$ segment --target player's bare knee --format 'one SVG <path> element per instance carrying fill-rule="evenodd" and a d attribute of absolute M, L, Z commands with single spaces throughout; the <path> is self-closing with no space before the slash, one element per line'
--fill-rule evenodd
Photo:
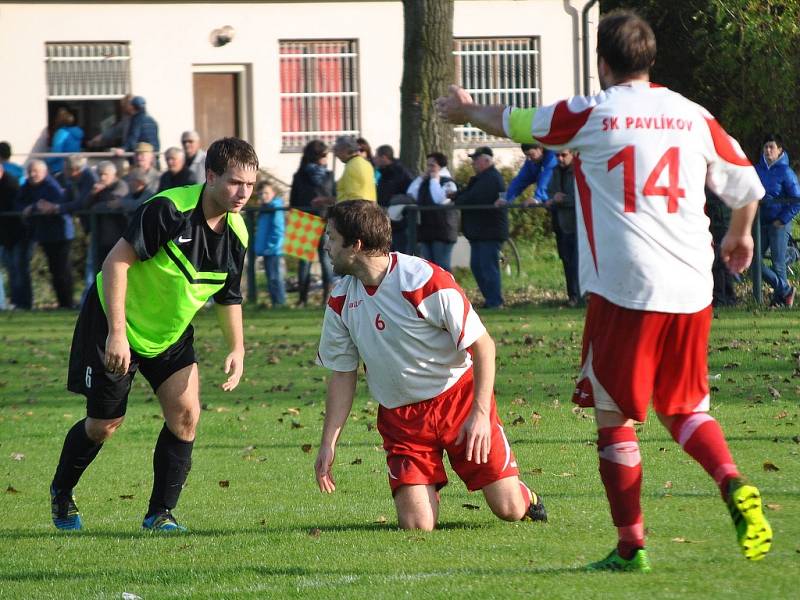
<path fill-rule="evenodd" d="M 513 522 L 521 520 L 525 515 L 527 508 L 522 500 L 518 501 L 512 498 L 509 498 L 497 503 L 490 504 L 490 508 L 495 515 L 502 520 Z"/>
<path fill-rule="evenodd" d="M 124 417 L 112 419 L 98 419 L 89 417 L 86 421 L 86 433 L 89 438 L 96 443 L 102 443 L 109 439 L 124 421 Z"/>
<path fill-rule="evenodd" d="M 436 523 L 432 518 L 417 516 L 407 516 L 405 517 L 399 516 L 399 529 L 408 530 L 433 531 L 435 528 Z"/>

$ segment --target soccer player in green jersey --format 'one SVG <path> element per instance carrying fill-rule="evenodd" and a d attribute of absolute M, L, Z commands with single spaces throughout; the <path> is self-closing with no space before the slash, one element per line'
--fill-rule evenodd
<path fill-rule="evenodd" d="M 142 525 L 146 530 L 183 531 L 172 514 L 191 466 L 191 456 L 200 410 L 198 372 L 193 345 L 192 318 L 212 297 L 229 351 L 223 364 L 227 379 L 221 386 L 226 392 L 235 389 L 242 375 L 244 354 L 240 283 L 247 243 L 247 230 L 240 212 L 252 194 L 259 162 L 252 146 L 239 138 L 223 138 L 210 145 L 205 162 L 207 183 L 164 190 L 143 204 L 135 213 L 128 228 L 109 254 L 81 310 L 73 338 L 69 366 L 68 389 L 87 398 L 87 416 L 72 427 L 66 437 L 51 488 L 52 519 L 58 529 L 82 529 L 82 520 L 71 492 L 104 443 L 123 422 L 133 377 L 139 369 L 158 397 L 165 420 L 153 453 L 154 480 L 149 506 Z"/>

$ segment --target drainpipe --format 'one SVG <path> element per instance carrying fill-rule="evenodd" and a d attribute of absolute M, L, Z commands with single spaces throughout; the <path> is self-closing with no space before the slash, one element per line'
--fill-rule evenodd
<path fill-rule="evenodd" d="M 582 33 L 583 55 L 583 92 L 586 96 L 590 95 L 590 73 L 591 51 L 589 44 L 589 36 L 588 32 L 589 24 L 589 13 L 591 9 L 599 0 L 590 0 L 584 7 L 582 11 Z"/>

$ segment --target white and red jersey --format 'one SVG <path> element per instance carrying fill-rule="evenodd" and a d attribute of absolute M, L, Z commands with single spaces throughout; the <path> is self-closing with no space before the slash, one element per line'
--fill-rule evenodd
<path fill-rule="evenodd" d="M 317 363 L 332 370 L 345 372 L 356 370 L 363 359 L 369 391 L 378 403 L 390 409 L 430 399 L 451 388 L 472 365 L 471 354 L 466 350 L 487 331 L 467 298 L 450 273 L 425 260 L 399 253 L 391 253 L 386 275 L 377 288 L 368 289 L 354 276 L 345 276 L 334 288 L 326 309 Z"/>
<path fill-rule="evenodd" d="M 713 283 L 711 272 L 713 253 L 708 219 L 704 211 L 706 185 L 733 209 L 762 198 L 765 192 L 755 171 L 737 143 L 703 107 L 666 88 L 647 82 L 630 82 L 612 87 L 592 97 L 574 97 L 540 109 L 505 109 L 504 126 L 507 135 L 520 142 L 531 142 L 534 138 L 551 149 L 569 148 L 580 154 L 574 159 L 578 220 L 581 291 L 597 293 L 617 305 L 638 310 L 692 314 L 711 304 Z"/>

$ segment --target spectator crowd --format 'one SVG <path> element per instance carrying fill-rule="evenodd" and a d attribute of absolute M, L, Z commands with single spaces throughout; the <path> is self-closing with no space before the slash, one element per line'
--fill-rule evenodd
<path fill-rule="evenodd" d="M 424 171 L 417 176 L 399 161 L 392 146 L 382 144 L 373 151 L 366 139 L 340 135 L 331 147 L 319 139 L 306 143 L 286 201 L 268 180 L 259 181 L 253 200 L 259 211 L 253 249 L 263 262 L 271 306 L 286 306 L 287 276 L 283 254 L 285 211 L 289 208 L 324 217 L 329 207 L 342 200 L 361 199 L 376 201 L 392 219 L 392 250 L 418 255 L 452 272 L 452 254 L 461 232 L 469 243 L 471 271 L 488 309 L 504 306 L 500 260 L 503 243 L 509 239 L 509 205 L 538 206 L 547 210 L 563 270 L 568 307 L 584 304 L 579 286 L 575 179 L 572 150 L 550 151 L 537 144 L 522 144 L 523 165 L 508 186 L 496 165 L 492 147 L 480 146 L 468 154 L 474 175 L 461 188 L 448 167 L 448 156 L 438 151 L 428 153 Z M 8 279 L 6 287 L 0 270 L 0 308 L 30 309 L 33 305 L 31 262 L 36 244 L 46 257 L 52 286 L 59 308 L 75 308 L 71 255 L 76 233 L 74 215 L 87 237 L 84 289 L 90 287 L 105 258 L 128 224 L 128 216 L 144 201 L 165 189 L 205 182 L 205 151 L 197 131 L 184 131 L 179 144 L 163 151 L 164 166 L 161 170 L 158 125 L 141 96 L 127 96 L 120 101 L 120 119 L 87 141 L 73 111 L 65 106 L 55 110 L 49 151 L 68 155 L 30 160 L 23 166 L 11 161 L 11 147 L 0 141 L 0 213 L 17 213 L 0 217 L 0 251 Z M 791 232 L 792 221 L 800 209 L 800 187 L 779 134 L 766 136 L 757 169 L 767 193 L 761 205 L 761 250 L 770 260 L 762 265 L 763 278 L 772 290 L 771 306 L 792 307 L 796 293 L 788 278 L 798 254 Z M 714 304 L 723 305 L 736 303 L 735 279 L 718 260 L 715 264 Z M 310 261 L 298 259 L 296 276 L 288 277 L 298 295 L 296 305 L 306 306 L 314 280 Z M 708 191 L 707 211 L 715 244 L 719 244 L 726 218 L 725 207 Z M 324 233 L 318 244 L 319 273 L 323 299 L 327 298 L 335 277 L 325 247 Z M 80 150 L 106 149 L 116 158 L 90 166 Z M 329 167 L 331 153 L 344 167 L 338 181 Z M 416 230 L 415 246 L 409 238 L 410 230 Z M 422 210 L 406 210 L 410 204 Z"/>

